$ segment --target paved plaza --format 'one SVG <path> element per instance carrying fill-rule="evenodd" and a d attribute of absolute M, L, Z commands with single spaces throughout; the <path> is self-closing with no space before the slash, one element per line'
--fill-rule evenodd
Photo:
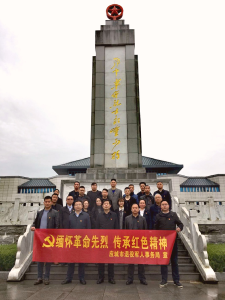
<path fill-rule="evenodd" d="M 14 282 L 6 283 L 3 279 L 0 283 L 0 300 L 24 300 L 28 299 L 31 300 L 42 299 L 61 300 L 65 299 L 68 300 L 77 299 L 81 300 L 83 299 L 96 300 L 105 299 L 109 300 L 113 299 L 134 300 L 146 300 L 150 299 L 155 300 L 163 299 L 168 300 L 214 300 L 218 299 L 219 300 L 225 299 L 225 283 L 213 284 L 206 284 L 198 282 L 183 282 L 184 287 L 183 289 L 179 289 L 170 282 L 167 287 L 160 289 L 157 281 L 148 281 L 148 286 L 142 286 L 137 280 L 133 285 L 127 286 L 125 285 L 125 281 L 119 281 L 114 285 L 110 284 L 106 282 L 97 286 L 96 281 L 88 281 L 86 286 L 82 285 L 76 280 L 71 284 L 65 285 L 61 285 L 61 281 L 52 281 L 49 286 L 42 285 L 34 286 L 34 282 L 30 280 L 19 282 Z"/>

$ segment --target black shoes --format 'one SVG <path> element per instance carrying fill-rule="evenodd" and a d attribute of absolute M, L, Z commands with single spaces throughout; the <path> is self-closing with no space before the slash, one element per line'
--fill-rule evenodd
<path fill-rule="evenodd" d="M 34 284 L 34 285 L 38 285 L 43 283 L 43 280 L 42 279 L 38 279 Z"/>
<path fill-rule="evenodd" d="M 162 280 L 162 281 L 159 286 L 161 287 L 159 288 L 161 288 L 165 287 L 168 283 L 166 281 Z"/>
<path fill-rule="evenodd" d="M 81 279 L 80 282 L 82 285 L 86 285 L 86 281 L 83 279 Z"/>
<path fill-rule="evenodd" d="M 140 283 L 144 285 L 148 285 L 148 284 L 145 279 L 141 279 L 143 280 L 140 280 Z"/>
<path fill-rule="evenodd" d="M 108 282 L 112 284 L 115 284 L 116 283 L 114 279 L 109 279 Z"/>
<path fill-rule="evenodd" d="M 104 282 L 104 280 L 105 279 L 101 278 L 97 280 L 97 284 L 100 284 Z"/>
<path fill-rule="evenodd" d="M 177 287 L 182 289 L 183 287 L 183 285 L 178 281 L 179 282 L 174 282 L 174 285 L 177 286 Z"/>
<path fill-rule="evenodd" d="M 73 282 L 70 280 L 65 280 L 60 284 L 68 284 Z"/>
<path fill-rule="evenodd" d="M 134 284 L 133 283 L 133 281 L 131 280 L 127 280 L 126 285 Z"/>

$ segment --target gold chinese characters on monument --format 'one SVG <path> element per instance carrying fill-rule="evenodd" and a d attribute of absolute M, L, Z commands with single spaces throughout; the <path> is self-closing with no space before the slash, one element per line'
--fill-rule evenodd
<path fill-rule="evenodd" d="M 109 108 L 113 111 L 111 113 L 115 115 L 112 126 L 115 126 L 110 130 L 110 134 L 114 134 L 115 140 L 112 144 L 112 150 L 111 159 L 120 159 L 120 151 L 118 147 L 121 143 L 120 138 L 119 140 L 119 135 L 120 125 L 119 127 L 120 122 L 120 118 L 118 118 L 119 108 L 121 104 L 118 98 L 119 94 L 119 88 L 121 80 L 122 79 L 117 78 L 119 71 L 120 58 L 117 57 L 113 59 L 113 63 L 114 63 L 113 67 L 111 68 L 113 73 L 115 74 L 115 79 L 114 86 L 110 89 L 114 91 L 112 95 L 113 105 Z"/>

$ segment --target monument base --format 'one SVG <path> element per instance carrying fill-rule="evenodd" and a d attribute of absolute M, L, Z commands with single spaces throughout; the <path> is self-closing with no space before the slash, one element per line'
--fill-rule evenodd
<path fill-rule="evenodd" d="M 130 169 L 126 168 L 105 168 L 101 169 L 95 168 L 88 168 L 86 173 L 77 173 L 76 176 L 76 180 L 109 180 L 113 178 L 120 180 L 135 180 L 140 179 L 144 180 L 149 179 L 156 179 L 158 174 L 154 173 L 146 173 L 146 169 L 144 168 L 134 168 Z"/>

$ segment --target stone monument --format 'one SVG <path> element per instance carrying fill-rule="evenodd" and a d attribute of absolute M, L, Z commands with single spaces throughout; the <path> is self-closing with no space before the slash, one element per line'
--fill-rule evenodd
<path fill-rule="evenodd" d="M 129 29 L 129 25 L 125 25 L 122 19 L 123 9 L 120 5 L 114 4 L 108 7 L 106 11 L 107 17 L 111 20 L 107 20 L 105 25 L 101 26 L 101 30 L 95 32 L 95 42 L 96 54 L 93 58 L 92 91 L 92 106 L 91 129 L 91 149 L 90 168 L 101 169 L 132 169 L 142 168 L 141 126 L 140 125 L 139 85 L 138 72 L 138 57 L 134 53 L 135 44 L 134 29 Z"/>

